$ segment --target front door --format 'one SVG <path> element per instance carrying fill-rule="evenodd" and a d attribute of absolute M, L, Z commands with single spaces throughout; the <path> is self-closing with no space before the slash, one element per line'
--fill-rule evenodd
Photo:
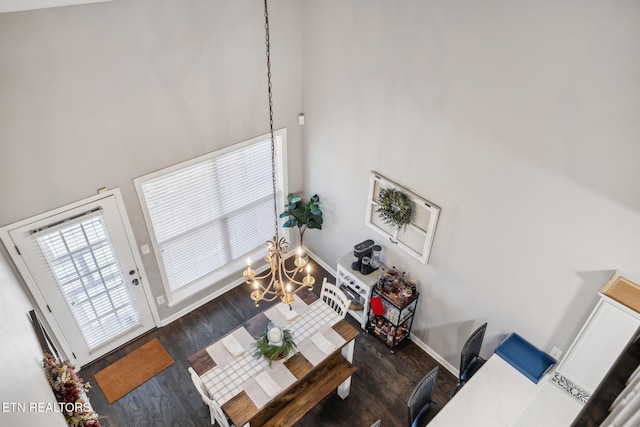
<path fill-rule="evenodd" d="M 119 191 L 113 190 L 92 198 L 3 228 L 2 238 L 40 307 L 67 356 L 75 365 L 82 366 L 155 327 L 145 286 L 141 283 L 145 276 L 133 252 L 136 247 L 128 226 L 128 221 Z"/>

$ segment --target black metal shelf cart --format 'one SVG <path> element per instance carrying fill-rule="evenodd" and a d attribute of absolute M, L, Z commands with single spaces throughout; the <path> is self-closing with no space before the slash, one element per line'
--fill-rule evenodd
<path fill-rule="evenodd" d="M 381 340 L 391 349 L 391 353 L 395 353 L 396 348 L 403 342 L 409 339 L 414 316 L 419 296 L 414 287 L 412 294 L 408 296 L 396 293 L 385 287 L 382 278 L 372 289 L 371 298 L 380 297 L 385 314 L 375 315 L 370 303 L 369 306 L 367 331 L 374 334 Z"/>

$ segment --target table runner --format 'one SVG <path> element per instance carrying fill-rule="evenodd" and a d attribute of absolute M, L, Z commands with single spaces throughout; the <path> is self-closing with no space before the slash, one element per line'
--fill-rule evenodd
<path fill-rule="evenodd" d="M 264 402 L 262 398 L 253 393 L 253 398 L 243 386 L 251 386 L 250 380 L 254 378 L 263 370 L 268 369 L 268 362 L 264 357 L 254 358 L 252 349 L 234 358 L 229 354 L 233 360 L 223 365 L 217 366 L 201 375 L 201 379 L 214 398 L 222 405 L 244 390 L 258 408 L 264 406 L 271 398 Z M 307 309 L 306 313 L 295 318 L 287 328 L 292 332 L 295 342 L 301 344 L 323 328 L 330 327 L 342 319 L 336 312 L 319 299 L 308 306 L 303 302 Z M 282 364 L 285 370 L 290 373 L 283 362 L 273 362 Z M 323 360 L 326 355 L 317 349 L 324 357 L 317 362 Z M 275 379 L 279 375 L 275 374 L 271 376 Z M 227 350 L 222 346 L 222 352 Z M 330 334 L 326 333 L 329 340 Z M 294 310 L 298 311 L 295 305 Z M 314 360 L 318 360 L 316 355 Z M 254 396 L 258 401 L 254 401 Z"/>
<path fill-rule="evenodd" d="M 288 310 L 289 306 L 281 302 L 266 310 L 264 313 L 271 321 L 281 326 L 285 329 L 296 322 L 307 314 L 310 309 L 310 307 L 301 299 L 297 297 L 291 305 L 292 309 L 299 314 L 291 320 L 287 320 L 280 310 L 283 308 Z"/>
<path fill-rule="evenodd" d="M 293 322 L 288 328 L 292 333 L 296 344 L 300 343 L 304 340 L 310 337 L 325 326 L 332 326 L 340 320 L 342 319 L 339 315 L 326 304 L 319 300 L 310 305 L 308 313 L 302 317 L 303 321 Z"/>
<path fill-rule="evenodd" d="M 267 371 L 273 380 L 281 387 L 281 391 L 284 390 L 296 381 L 295 377 L 286 367 L 283 361 L 274 361 L 271 368 L 266 368 L 262 371 Z M 261 408 L 271 400 L 271 399 L 259 384 L 255 377 L 253 377 L 243 383 L 242 388 L 253 402 L 257 408 Z"/>
<path fill-rule="evenodd" d="M 313 335 L 304 340 L 298 345 L 298 349 L 307 360 L 314 366 L 316 366 L 325 359 L 328 355 L 319 348 L 312 340 Z M 325 338 L 337 348 L 341 347 L 346 341 L 334 330 L 329 325 L 319 330 Z"/>
<path fill-rule="evenodd" d="M 253 345 L 255 341 L 249 333 L 243 326 L 231 332 L 231 335 L 240 343 L 245 352 L 235 357 L 226 349 L 221 340 L 218 341 L 205 349 L 209 355 L 218 366 L 224 366 L 234 361 L 248 352 L 249 354 L 254 350 Z"/>

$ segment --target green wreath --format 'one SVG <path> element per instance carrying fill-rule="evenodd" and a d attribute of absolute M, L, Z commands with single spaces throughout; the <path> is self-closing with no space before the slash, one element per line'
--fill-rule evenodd
<path fill-rule="evenodd" d="M 410 222 L 412 214 L 412 209 L 410 199 L 403 193 L 393 189 L 383 189 L 379 191 L 378 202 L 380 205 L 376 212 L 380 215 L 381 219 L 387 224 L 399 229 L 406 228 Z"/>

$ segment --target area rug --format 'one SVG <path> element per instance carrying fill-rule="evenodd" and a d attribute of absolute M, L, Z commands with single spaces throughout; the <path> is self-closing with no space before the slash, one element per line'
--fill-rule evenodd
<path fill-rule="evenodd" d="M 174 361 L 157 339 L 153 339 L 136 350 L 100 371 L 94 375 L 96 382 L 104 394 L 109 404 L 111 404 L 147 381 L 174 363 Z"/>

